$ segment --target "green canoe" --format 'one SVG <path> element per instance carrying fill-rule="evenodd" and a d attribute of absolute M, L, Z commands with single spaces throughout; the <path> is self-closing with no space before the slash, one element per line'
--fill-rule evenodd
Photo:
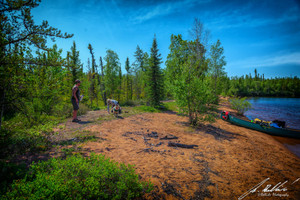
<path fill-rule="evenodd" d="M 230 122 L 233 124 L 251 129 L 263 132 L 271 135 L 278 136 L 295 138 L 300 139 L 300 130 L 295 130 L 283 128 L 277 128 L 269 126 L 257 124 L 252 122 L 240 119 L 237 118 L 229 114 L 226 116 L 228 116 L 227 120 L 223 118 L 225 117 L 222 116 L 225 116 L 225 112 L 222 112 L 221 115 L 221 119 L 224 119 L 222 120 Z"/>

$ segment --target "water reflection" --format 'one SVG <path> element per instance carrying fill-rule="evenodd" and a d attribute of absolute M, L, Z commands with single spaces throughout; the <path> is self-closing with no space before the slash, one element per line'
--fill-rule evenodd
<path fill-rule="evenodd" d="M 269 121 L 277 120 L 286 121 L 286 125 L 290 128 L 298 129 L 300 130 L 300 98 L 251 98 L 247 100 L 252 104 L 252 109 L 246 112 L 245 111 L 245 116 L 252 120 L 256 118 Z M 273 136 L 273 138 L 280 142 L 292 152 L 300 158 L 300 139 L 287 138 L 283 137 Z"/>

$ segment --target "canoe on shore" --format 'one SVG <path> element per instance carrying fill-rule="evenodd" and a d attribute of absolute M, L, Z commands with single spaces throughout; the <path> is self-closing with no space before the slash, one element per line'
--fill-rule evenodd
<path fill-rule="evenodd" d="M 300 139 L 300 130 L 297 130 L 285 128 L 277 128 L 269 126 L 262 124 L 258 124 L 248 121 L 237 118 L 228 113 L 227 116 L 225 112 L 222 112 L 221 115 L 221 119 L 222 119 L 236 125 L 259 131 L 272 135 L 276 136 L 287 137 L 295 138 Z"/>

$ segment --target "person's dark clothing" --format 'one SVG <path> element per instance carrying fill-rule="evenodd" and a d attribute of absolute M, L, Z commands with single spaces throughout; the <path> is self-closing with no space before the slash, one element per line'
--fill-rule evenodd
<path fill-rule="evenodd" d="M 75 85 L 72 89 L 72 96 L 71 101 L 73 106 L 73 110 L 78 110 L 79 108 L 80 91 L 77 85 Z M 74 91 L 77 87 L 77 90 L 75 94 L 78 100 L 78 104 L 76 101 L 76 98 L 74 96 Z"/>
<path fill-rule="evenodd" d="M 80 97 L 80 91 L 77 85 L 75 85 L 72 89 L 72 99 L 76 99 L 75 98 L 73 95 L 73 92 L 77 87 L 76 96 L 79 101 Z"/>

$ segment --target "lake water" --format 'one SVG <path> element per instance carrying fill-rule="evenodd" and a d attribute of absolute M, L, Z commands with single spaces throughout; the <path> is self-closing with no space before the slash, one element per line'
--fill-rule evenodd
<path fill-rule="evenodd" d="M 248 101 L 252 104 L 252 108 L 244 114 L 244 115 L 251 120 L 257 118 L 269 121 L 278 120 L 285 121 L 287 127 L 300 130 L 300 98 L 249 98 Z M 286 147 L 300 158 L 300 140 L 298 139 L 278 137 L 273 137 L 278 141 L 285 145 Z"/>
<path fill-rule="evenodd" d="M 257 118 L 269 121 L 272 121 L 276 119 L 283 121 L 286 121 L 286 125 L 291 128 L 298 129 L 300 130 L 300 98 L 251 98 L 247 100 L 252 104 L 252 109 L 248 110 L 250 111 L 245 112 L 245 116 L 251 119 Z"/>

